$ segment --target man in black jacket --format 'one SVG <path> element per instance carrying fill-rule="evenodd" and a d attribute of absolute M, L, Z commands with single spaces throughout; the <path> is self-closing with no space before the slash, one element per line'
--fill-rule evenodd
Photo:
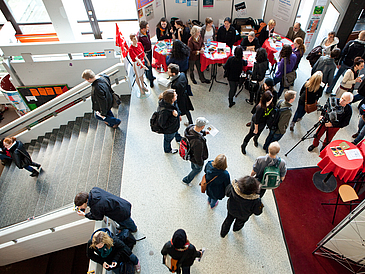
<path fill-rule="evenodd" d="M 353 66 L 354 60 L 358 56 L 363 58 L 364 60 L 365 56 L 365 30 L 364 30 L 359 33 L 358 38 L 359 39 L 349 41 L 345 46 L 343 50 L 342 51 L 340 61 L 341 65 L 338 70 L 332 81 L 331 85 L 327 88 L 326 92 L 327 94 L 332 93 L 333 89 L 335 86 L 338 80 L 343 73 L 352 66 Z"/>
<path fill-rule="evenodd" d="M 122 227 L 126 227 L 133 232 L 137 232 L 137 227 L 131 217 L 131 204 L 127 201 L 104 190 L 95 186 L 89 193 L 85 192 L 81 192 L 77 194 L 74 200 L 75 206 L 79 207 L 77 212 L 79 216 L 84 216 L 89 219 L 94 220 L 103 220 L 104 215 L 108 217 L 116 222 Z M 90 208 L 90 212 L 86 213 L 86 215 L 84 211 L 88 207 Z"/>
<path fill-rule="evenodd" d="M 120 119 L 115 118 L 111 110 L 113 103 L 113 92 L 111 88 L 110 80 L 108 76 L 104 74 L 100 76 L 96 76 L 94 72 L 90 69 L 86 69 L 82 74 L 82 78 L 91 83 L 92 89 L 91 93 L 92 107 L 93 110 L 97 119 L 103 121 L 107 125 L 114 128 L 114 129 L 118 127 L 121 122 Z"/>
<path fill-rule="evenodd" d="M 195 177 L 202 169 L 204 165 L 204 161 L 208 158 L 208 149 L 206 144 L 206 140 L 204 136 L 210 132 L 203 130 L 206 124 L 210 123 L 206 118 L 202 117 L 197 117 L 195 125 L 191 125 L 186 128 L 184 133 L 185 137 L 189 140 L 190 146 L 190 155 L 191 167 L 192 169 L 190 173 L 181 180 L 184 185 L 191 186 L 191 182 Z"/>
<path fill-rule="evenodd" d="M 325 123 L 320 125 L 320 126 L 316 132 L 315 137 L 313 141 L 313 144 L 308 147 L 308 151 L 311 152 L 316 147 L 318 147 L 321 136 L 326 132 L 326 137 L 324 141 L 322 146 L 321 151 L 329 144 L 339 129 L 345 127 L 349 124 L 352 114 L 352 109 L 350 104 L 353 100 L 353 94 L 349 92 L 342 93 L 341 99 L 335 99 L 338 101 L 338 105 L 343 107 L 343 112 L 337 114 L 337 121 L 329 121 Z M 323 119 L 321 115 L 320 120 Z"/>

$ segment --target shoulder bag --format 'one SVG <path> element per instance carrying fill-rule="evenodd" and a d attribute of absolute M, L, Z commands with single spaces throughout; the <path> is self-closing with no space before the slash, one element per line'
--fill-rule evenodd
<path fill-rule="evenodd" d="M 211 180 L 208 182 L 207 183 L 206 178 L 205 173 L 200 183 L 199 184 L 201 187 L 201 193 L 205 193 L 206 191 L 207 185 L 217 178 L 219 176 L 216 176 Z"/>
<path fill-rule="evenodd" d="M 283 83 L 285 88 L 289 88 L 294 82 L 296 78 L 296 72 L 294 69 L 292 72 L 288 73 L 286 73 L 286 57 L 284 57 L 284 68 Z"/>
<path fill-rule="evenodd" d="M 109 90 L 112 95 L 113 101 L 112 107 L 114 108 L 118 108 L 121 103 L 121 99 L 119 95 L 115 93 L 111 87 L 111 85 L 107 79 L 103 76 L 101 76 L 104 81 L 105 82 L 107 83 Z"/>
<path fill-rule="evenodd" d="M 308 104 L 307 101 L 307 89 L 306 87 L 305 102 L 305 110 L 307 114 L 308 112 L 308 114 L 315 111 L 316 109 L 317 111 L 317 101 L 314 101 L 316 102 L 312 104 Z"/>

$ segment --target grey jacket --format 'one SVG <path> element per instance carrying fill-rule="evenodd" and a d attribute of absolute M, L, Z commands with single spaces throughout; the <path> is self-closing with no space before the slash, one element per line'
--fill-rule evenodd
<path fill-rule="evenodd" d="M 321 56 L 314 65 L 311 72 L 312 76 L 315 72 L 320 71 L 322 71 L 323 75 L 322 82 L 329 85 L 330 86 L 332 82 L 336 68 L 335 60 L 332 58 L 328 56 Z"/>
<path fill-rule="evenodd" d="M 290 119 L 292 115 L 292 111 L 291 107 L 292 105 L 284 100 L 281 104 L 280 107 L 281 108 L 290 108 L 285 110 L 284 110 L 281 112 L 278 124 L 278 128 L 276 132 L 274 133 L 279 134 L 283 134 L 285 133 L 289 123 Z"/>

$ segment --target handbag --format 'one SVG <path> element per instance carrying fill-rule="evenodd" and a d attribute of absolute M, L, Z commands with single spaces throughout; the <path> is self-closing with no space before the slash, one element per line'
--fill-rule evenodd
<path fill-rule="evenodd" d="M 315 111 L 316 109 L 317 111 L 317 101 L 314 102 L 316 103 L 311 104 L 307 104 L 307 89 L 306 87 L 305 102 L 305 110 L 307 114 L 308 112 L 308 114 Z"/>
<path fill-rule="evenodd" d="M 292 72 L 288 73 L 286 73 L 286 57 L 284 57 L 284 74 L 283 81 L 284 87 L 289 88 L 294 82 L 297 76 L 296 73 L 296 72 L 294 69 Z"/>
<path fill-rule="evenodd" d="M 206 191 L 207 185 L 212 182 L 212 181 L 218 177 L 219 176 L 216 176 L 211 180 L 208 182 L 206 182 L 206 178 L 205 174 L 204 174 L 200 183 L 199 184 L 201 187 L 201 193 L 205 193 Z"/>
<path fill-rule="evenodd" d="M 112 107 L 114 108 L 118 108 L 118 107 L 121 103 L 121 99 L 119 95 L 115 93 L 112 93 L 113 100 L 113 104 Z"/>

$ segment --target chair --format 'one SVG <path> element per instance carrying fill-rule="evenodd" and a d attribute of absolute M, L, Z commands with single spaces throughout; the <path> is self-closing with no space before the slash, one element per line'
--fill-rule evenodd
<path fill-rule="evenodd" d="M 337 200 L 335 204 L 331 203 L 321 203 L 321 205 L 335 205 L 334 215 L 333 216 L 332 223 L 333 225 L 335 218 L 338 204 L 339 205 L 350 205 L 350 213 L 353 205 L 357 205 L 360 203 L 352 203 L 350 202 L 359 199 L 358 196 L 355 191 L 354 188 L 347 184 L 344 184 L 339 187 L 339 192 L 337 198 Z M 339 203 L 339 200 L 340 196 L 343 203 L 341 203 L 343 204 Z"/>

